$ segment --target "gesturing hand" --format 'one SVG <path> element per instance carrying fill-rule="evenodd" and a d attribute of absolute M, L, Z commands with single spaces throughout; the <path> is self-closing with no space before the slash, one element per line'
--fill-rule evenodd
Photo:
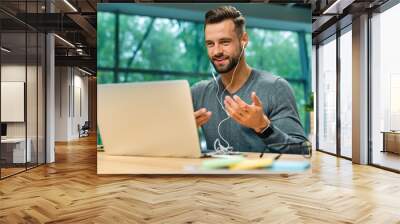
<path fill-rule="evenodd" d="M 202 108 L 194 112 L 195 120 L 196 118 L 196 123 L 197 127 L 199 127 L 206 123 L 207 123 L 210 118 L 212 114 L 211 111 L 207 111 L 207 109 L 206 108 Z"/>
<path fill-rule="evenodd" d="M 238 123 L 249 128 L 252 128 L 255 132 L 259 133 L 270 124 L 270 121 L 263 111 L 263 107 L 261 102 L 255 92 L 251 92 L 251 98 L 253 103 L 250 105 L 245 102 L 238 96 L 232 96 L 234 97 L 226 96 L 224 101 L 225 107 L 231 118 L 232 118 Z"/>

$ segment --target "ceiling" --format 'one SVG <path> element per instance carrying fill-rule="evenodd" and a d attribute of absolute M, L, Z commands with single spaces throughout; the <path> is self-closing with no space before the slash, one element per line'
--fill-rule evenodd
<path fill-rule="evenodd" d="M 3 37 L 3 46 L 13 49 L 12 54 L 16 58 L 22 58 L 28 53 L 29 58 L 36 52 L 36 45 L 32 44 L 28 44 L 27 53 L 25 50 L 25 38 L 22 38 L 18 33 L 23 32 L 27 29 L 33 32 L 53 32 L 62 38 L 55 37 L 55 43 L 56 65 L 73 65 L 87 68 L 89 70 L 96 71 L 96 28 L 97 24 L 96 11 L 97 3 L 115 3 L 119 2 L 130 3 L 138 2 L 143 3 L 156 2 L 174 2 L 166 0 L 161 1 L 155 0 L 141 0 L 137 1 L 129 0 L 47 0 L 47 6 L 45 0 L 36 0 L 32 1 L 20 0 L 0 0 L 0 19 L 2 32 L 6 33 Z M 238 2 L 270 2 L 278 4 L 285 7 L 294 7 L 300 10 L 309 8 L 312 0 L 307 1 L 297 0 L 287 1 L 277 0 L 261 1 L 263 0 L 245 1 L 237 1 Z M 292 15 L 286 15 L 287 18 L 297 20 Z M 14 58 L 8 53 L 9 59 Z M 228 1 L 220 0 L 219 2 L 230 2 Z M 201 2 L 207 2 L 207 0 L 202 0 Z"/>
<path fill-rule="evenodd" d="M 337 32 L 337 30 L 341 30 L 352 23 L 353 18 L 365 13 L 374 12 L 390 0 L 316 0 L 313 4 L 313 15 L 312 22 L 313 44 L 317 44 L 331 36 Z"/>
<path fill-rule="evenodd" d="M 55 37 L 55 43 L 56 65 L 71 65 L 71 61 L 75 62 L 75 66 L 85 67 L 91 71 L 96 71 L 96 10 L 97 0 L 47 0 L 47 6 L 45 0 L 36 0 L 32 1 L 20 0 L 0 0 L 0 20 L 2 33 L 2 45 L 13 50 L 7 56 L 8 60 L 18 61 L 26 55 L 30 58 L 34 57 L 37 50 L 35 43 L 29 43 L 33 37 L 29 33 L 27 39 L 28 43 L 27 52 L 25 52 L 25 35 L 19 34 L 26 31 L 36 33 L 51 32 L 56 34 L 62 38 Z M 66 43 L 65 40 L 71 44 Z"/>
<path fill-rule="evenodd" d="M 49 32 L 54 32 L 63 39 L 55 38 L 56 50 L 56 65 L 68 65 L 85 66 L 89 69 L 95 71 L 96 67 L 96 30 L 97 22 L 96 11 L 97 3 L 115 3 L 128 2 L 132 3 L 136 2 L 145 3 L 159 3 L 176 2 L 176 0 L 139 0 L 135 1 L 131 0 L 46 0 L 51 3 L 46 5 L 44 0 L 36 0 L 32 1 L 20 0 L 0 0 L 0 19 L 2 32 L 8 34 L 4 36 L 3 46 L 8 42 L 8 48 L 15 48 L 15 54 L 20 51 L 21 54 L 25 54 L 24 49 L 25 39 L 18 38 L 16 33 L 23 32 L 27 29 L 30 31 Z M 311 6 L 312 12 L 312 29 L 314 42 L 329 35 L 336 30 L 331 27 L 337 26 L 338 21 L 350 21 L 352 17 L 366 11 L 375 9 L 389 0 L 293 0 L 289 1 L 277 0 L 239 0 L 234 3 L 243 2 L 259 3 L 263 2 L 274 3 L 284 7 L 294 7 L 300 10 L 305 10 Z M 173 7 L 185 9 L 186 5 L 174 3 L 164 7 Z M 292 15 L 282 15 L 290 20 L 299 20 Z M 33 52 L 30 48 L 36 46 L 33 44 L 28 44 L 28 53 Z M 262 12 L 258 12 L 261 17 L 269 16 Z M 67 40 L 70 43 L 74 45 L 73 47 L 61 39 Z M 230 2 L 223 0 L 218 0 L 219 3 Z M 184 0 L 180 2 L 197 2 Z M 206 2 L 209 0 L 202 0 L 198 2 Z M 205 3 L 203 7 L 207 7 Z M 342 22 L 342 25 L 347 25 Z"/>

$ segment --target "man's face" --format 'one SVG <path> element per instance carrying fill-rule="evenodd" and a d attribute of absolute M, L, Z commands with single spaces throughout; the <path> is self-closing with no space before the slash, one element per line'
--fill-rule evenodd
<path fill-rule="evenodd" d="M 235 31 L 235 23 L 231 20 L 225 20 L 221 22 L 214 24 L 207 24 L 205 30 L 205 42 L 208 53 L 208 56 L 213 65 L 215 69 L 218 73 L 225 73 L 229 72 L 234 69 L 238 62 L 240 55 L 241 51 L 241 47 L 238 35 Z"/>

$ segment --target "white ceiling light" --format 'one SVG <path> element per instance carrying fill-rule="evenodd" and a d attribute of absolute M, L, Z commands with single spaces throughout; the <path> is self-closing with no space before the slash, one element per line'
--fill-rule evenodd
<path fill-rule="evenodd" d="M 325 10 L 324 11 L 322 14 L 342 14 L 344 9 L 354 2 L 354 0 L 337 0 Z"/>
<path fill-rule="evenodd" d="M 56 34 L 53 35 L 68 45 L 73 48 L 75 48 L 75 45 L 74 45 L 65 39 L 60 36 Z"/>
<path fill-rule="evenodd" d="M 83 55 L 84 54 L 83 49 L 79 48 L 77 48 L 76 51 L 79 55 Z"/>
<path fill-rule="evenodd" d="M 79 70 L 84 73 L 91 76 L 92 74 L 87 71 L 82 69 L 78 67 L 78 71 Z"/>
<path fill-rule="evenodd" d="M 78 10 L 69 2 L 67 1 L 69 0 L 64 0 L 65 4 L 67 4 L 74 12 L 78 12 Z"/>
<path fill-rule="evenodd" d="M 1 51 L 3 51 L 7 53 L 10 53 L 12 51 L 6 48 L 2 47 L 1 46 Z"/>

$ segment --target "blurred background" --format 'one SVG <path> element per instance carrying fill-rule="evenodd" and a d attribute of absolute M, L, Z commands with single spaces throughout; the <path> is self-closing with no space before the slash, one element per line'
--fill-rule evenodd
<path fill-rule="evenodd" d="M 220 6 L 222 4 L 138 4 L 105 3 L 97 5 L 97 84 L 136 82 L 145 81 L 187 79 L 191 85 L 199 81 L 211 78 L 210 65 L 204 42 L 204 14 L 210 9 Z M 311 4 L 264 4 L 260 3 L 248 4 L 231 4 L 244 14 L 247 24 L 247 30 L 250 40 L 246 52 L 246 60 L 251 67 L 270 72 L 286 79 L 291 85 L 294 91 L 301 120 L 307 135 L 311 132 L 313 127 L 310 115 L 313 109 L 313 95 L 311 91 L 310 57 L 311 53 Z"/>

